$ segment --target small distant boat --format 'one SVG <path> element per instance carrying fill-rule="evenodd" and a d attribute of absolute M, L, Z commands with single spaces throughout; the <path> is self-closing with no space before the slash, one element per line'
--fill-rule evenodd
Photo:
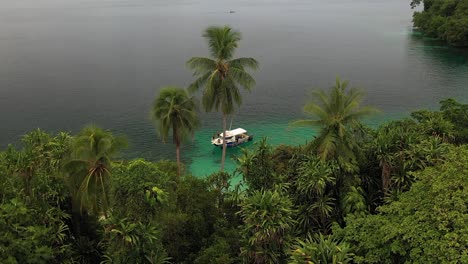
<path fill-rule="evenodd" d="M 253 139 L 253 135 L 248 135 L 246 130 L 241 128 L 237 128 L 235 129 L 226 131 L 226 138 L 225 136 L 227 147 L 234 147 L 252 140 Z M 218 146 L 222 147 L 223 143 L 223 133 L 219 133 L 218 137 L 212 137 L 211 143 L 216 146 Z"/>

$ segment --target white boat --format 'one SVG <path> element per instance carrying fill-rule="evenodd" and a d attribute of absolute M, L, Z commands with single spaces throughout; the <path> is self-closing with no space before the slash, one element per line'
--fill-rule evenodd
<path fill-rule="evenodd" d="M 237 128 L 235 129 L 226 131 L 226 138 L 225 136 L 227 147 L 234 147 L 252 140 L 253 139 L 253 135 L 248 135 L 246 130 L 241 128 Z M 220 133 L 216 137 L 212 137 L 211 143 L 216 146 L 218 146 L 222 147 L 223 143 L 223 138 L 224 134 Z"/>

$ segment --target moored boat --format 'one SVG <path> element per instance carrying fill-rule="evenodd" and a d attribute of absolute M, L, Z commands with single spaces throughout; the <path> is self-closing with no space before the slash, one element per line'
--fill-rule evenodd
<path fill-rule="evenodd" d="M 245 129 L 240 128 L 236 128 L 236 129 L 226 131 L 226 135 L 225 139 L 226 141 L 227 147 L 234 147 L 252 140 L 253 139 L 253 135 L 249 135 Z M 223 137 L 224 135 L 225 134 L 221 133 L 216 136 L 212 137 L 211 143 L 216 146 L 218 146 L 222 147 L 223 143 Z"/>

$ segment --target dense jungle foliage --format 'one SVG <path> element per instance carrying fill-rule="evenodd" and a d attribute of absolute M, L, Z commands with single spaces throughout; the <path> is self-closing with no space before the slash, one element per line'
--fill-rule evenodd
<path fill-rule="evenodd" d="M 410 5 L 414 8 L 422 3 L 423 5 L 423 10 L 414 13 L 413 18 L 414 26 L 418 28 L 423 33 L 428 36 L 443 40 L 452 45 L 463 47 L 468 47 L 468 0 L 413 0 Z"/>
<path fill-rule="evenodd" d="M 270 146 L 267 139 L 258 140 L 253 149 L 244 149 L 237 158 L 238 171 L 233 174 L 219 172 L 202 179 L 191 177 L 184 169 L 179 179 L 177 164 L 171 161 L 120 160 L 117 152 L 125 146 L 125 140 L 105 130 L 92 126 L 84 128 L 77 136 L 62 132 L 52 135 L 38 129 L 23 136 L 18 146 L 10 146 L 0 154 L 0 263 L 406 263 L 468 263 L 468 146 L 468 106 L 449 99 L 441 102 L 440 111 L 418 111 L 411 114 L 411 118 L 393 121 L 372 130 L 356 122 L 342 126 L 347 136 L 330 144 L 318 136 L 305 146 Z M 324 156 L 323 145 L 349 149 Z M 243 177 L 242 185 L 230 186 L 231 177 Z M 332 126 L 321 128 L 323 133 L 341 133 Z"/>

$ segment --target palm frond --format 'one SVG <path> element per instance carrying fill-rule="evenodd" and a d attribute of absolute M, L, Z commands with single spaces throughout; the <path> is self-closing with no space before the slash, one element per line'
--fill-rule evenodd
<path fill-rule="evenodd" d="M 197 91 L 206 84 L 210 77 L 213 73 L 211 72 L 206 72 L 206 73 L 197 78 L 194 82 L 189 85 L 188 90 L 191 94 L 192 93 Z"/>
<path fill-rule="evenodd" d="M 291 122 L 289 125 L 293 127 L 297 127 L 312 126 L 320 126 L 322 125 L 322 121 L 320 120 L 298 120 Z"/>
<path fill-rule="evenodd" d="M 183 88 L 169 86 L 162 88 L 159 95 L 154 101 L 152 113 L 152 117 L 157 126 L 159 134 L 163 141 L 166 142 L 169 136 L 169 132 L 173 130 L 173 136 L 175 141 L 184 140 L 187 134 L 193 133 L 194 130 L 198 127 L 199 123 L 197 112 L 197 106 L 194 97 L 189 96 L 186 90 L 182 89 Z"/>
<path fill-rule="evenodd" d="M 206 29 L 203 35 L 206 39 L 208 43 L 211 55 L 218 60 L 228 60 L 232 58 L 235 50 L 238 46 L 237 42 L 241 40 L 241 34 L 237 31 L 233 31 L 230 27 L 226 26 L 222 27 L 213 26 Z"/>
<path fill-rule="evenodd" d="M 241 105 L 242 99 L 240 95 L 239 90 L 236 86 L 235 82 L 230 78 L 226 78 L 222 83 L 222 84 L 220 88 L 221 92 L 219 96 L 219 97 L 221 104 L 221 109 L 223 113 L 224 114 L 228 115 L 233 113 L 234 111 L 234 103 L 236 103 L 239 107 L 240 103 Z"/>
<path fill-rule="evenodd" d="M 322 105 L 322 109 L 326 112 L 332 112 L 333 110 L 331 106 L 330 99 L 326 93 L 325 91 L 318 89 L 319 90 L 314 90 L 311 95 L 312 95 L 313 99 L 317 100 L 320 105 Z"/>
<path fill-rule="evenodd" d="M 321 118 L 323 120 L 325 120 L 329 118 L 329 112 L 327 112 L 318 105 L 314 103 L 307 103 L 303 108 L 303 112 L 307 114 Z"/>
<path fill-rule="evenodd" d="M 336 147 L 336 136 L 331 133 L 329 131 L 323 135 L 319 136 L 316 140 L 320 143 L 318 143 L 318 151 L 320 158 L 324 161 L 335 153 Z"/>
<path fill-rule="evenodd" d="M 220 86 L 222 83 L 220 79 L 219 73 L 218 69 L 212 73 L 210 75 L 206 83 L 206 86 L 203 92 L 202 101 L 202 103 L 204 107 L 207 112 L 214 110 L 212 109 L 218 110 L 220 105 L 220 96 L 221 88 Z"/>
<path fill-rule="evenodd" d="M 238 89 L 236 84 L 234 80 L 232 80 L 231 83 L 229 83 L 231 87 L 230 86 L 229 92 L 232 96 L 233 101 L 235 102 L 238 107 L 242 104 L 242 97 L 240 93 L 240 90 Z M 228 92 L 227 90 L 226 92 Z"/>
<path fill-rule="evenodd" d="M 213 60 L 209 58 L 203 57 L 193 57 L 186 63 L 188 67 L 189 68 L 193 70 L 194 70 L 193 75 L 195 76 L 204 74 L 207 72 L 211 72 L 215 70 L 216 68 L 216 61 Z"/>
<path fill-rule="evenodd" d="M 246 57 L 240 57 L 242 58 L 237 58 L 232 60 L 228 62 L 228 65 L 231 67 L 238 68 L 242 69 L 249 68 L 253 70 L 257 70 L 259 66 L 259 64 L 254 58 Z"/>
<path fill-rule="evenodd" d="M 348 122 L 351 120 L 355 120 L 375 114 L 380 112 L 379 111 L 377 108 L 366 106 L 367 107 L 363 107 L 356 111 L 347 115 L 343 120 L 344 122 Z"/>
<path fill-rule="evenodd" d="M 228 76 L 235 82 L 239 84 L 247 90 L 250 91 L 250 90 L 256 83 L 254 78 L 249 74 L 242 69 L 240 68 L 230 67 L 228 71 Z"/>

